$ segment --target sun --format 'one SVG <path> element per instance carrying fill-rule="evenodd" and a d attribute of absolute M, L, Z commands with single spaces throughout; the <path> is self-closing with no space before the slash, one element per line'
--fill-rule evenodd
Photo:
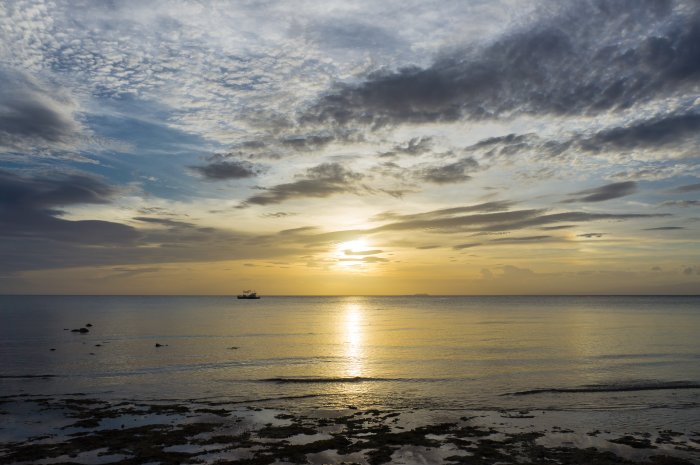
<path fill-rule="evenodd" d="M 364 256 L 363 252 L 368 251 L 368 244 L 366 240 L 362 239 L 352 240 L 338 243 L 332 253 L 332 255 L 336 262 L 336 266 L 343 270 L 352 271 L 359 271 L 365 269 Z"/>
<path fill-rule="evenodd" d="M 364 239 L 358 239 L 339 243 L 336 247 L 336 254 L 340 256 L 352 255 L 354 253 L 360 252 L 368 248 L 368 242 Z"/>

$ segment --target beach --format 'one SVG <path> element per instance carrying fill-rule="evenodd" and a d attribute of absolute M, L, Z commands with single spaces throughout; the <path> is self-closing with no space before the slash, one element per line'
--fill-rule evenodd
<path fill-rule="evenodd" d="M 585 430 L 580 426 L 596 420 L 576 412 L 486 411 L 443 411 L 378 409 L 360 410 L 353 406 L 343 409 L 311 409 L 298 413 L 265 407 L 264 400 L 247 405 L 188 400 L 180 402 L 104 401 L 73 394 L 62 398 L 22 397 L 4 398 L 1 402 L 4 425 L 2 433 L 2 463 L 89 463 L 94 464 L 203 463 L 211 464 L 332 463 L 380 464 L 384 463 L 507 464 L 557 463 L 562 464 L 700 464 L 700 434 L 696 431 L 643 431 Z M 608 414 L 596 418 L 604 425 Z"/>

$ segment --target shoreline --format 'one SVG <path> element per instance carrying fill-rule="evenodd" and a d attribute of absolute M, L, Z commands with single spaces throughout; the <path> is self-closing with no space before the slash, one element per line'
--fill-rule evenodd
<path fill-rule="evenodd" d="M 0 398 L 0 464 L 142 464 L 151 463 L 264 464 L 295 463 L 326 464 L 353 463 L 376 465 L 384 463 L 507 464 L 636 464 L 675 465 L 700 464 L 700 430 L 685 430 L 623 431 L 610 430 L 604 419 L 613 412 L 532 411 L 502 410 L 498 411 L 361 408 L 351 405 L 346 408 L 278 408 L 265 405 L 264 399 L 245 403 L 199 400 L 159 401 L 103 399 L 77 393 L 58 397 L 22 394 Z M 586 427 L 574 427 L 587 414 Z"/>

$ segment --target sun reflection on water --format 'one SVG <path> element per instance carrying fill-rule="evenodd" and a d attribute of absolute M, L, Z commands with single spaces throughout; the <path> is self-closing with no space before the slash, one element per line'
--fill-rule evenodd
<path fill-rule="evenodd" d="M 352 303 L 345 307 L 344 318 L 345 358 L 346 357 L 345 376 L 354 377 L 361 377 L 363 374 L 363 336 L 362 323 L 363 317 L 362 306 Z"/>

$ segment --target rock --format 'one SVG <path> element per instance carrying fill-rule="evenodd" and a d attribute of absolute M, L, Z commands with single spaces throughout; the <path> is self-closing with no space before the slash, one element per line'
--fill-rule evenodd
<path fill-rule="evenodd" d="M 82 328 L 76 329 L 72 329 L 71 332 L 74 332 L 84 334 L 89 332 L 90 331 L 86 328 L 84 327 Z"/>
<path fill-rule="evenodd" d="M 230 350 L 236 350 L 240 348 L 237 346 L 232 346 L 227 348 Z"/>
<path fill-rule="evenodd" d="M 100 347 L 103 345 L 101 344 L 95 344 L 95 347 Z"/>
<path fill-rule="evenodd" d="M 167 346 L 167 344 L 163 344 L 157 343 L 156 342 L 155 347 L 162 347 Z"/>
<path fill-rule="evenodd" d="M 50 348 L 50 351 L 54 351 L 57 349 L 53 348 Z"/>
<path fill-rule="evenodd" d="M 93 325 L 90 323 L 88 323 L 84 326 L 88 327 L 92 327 Z"/>

